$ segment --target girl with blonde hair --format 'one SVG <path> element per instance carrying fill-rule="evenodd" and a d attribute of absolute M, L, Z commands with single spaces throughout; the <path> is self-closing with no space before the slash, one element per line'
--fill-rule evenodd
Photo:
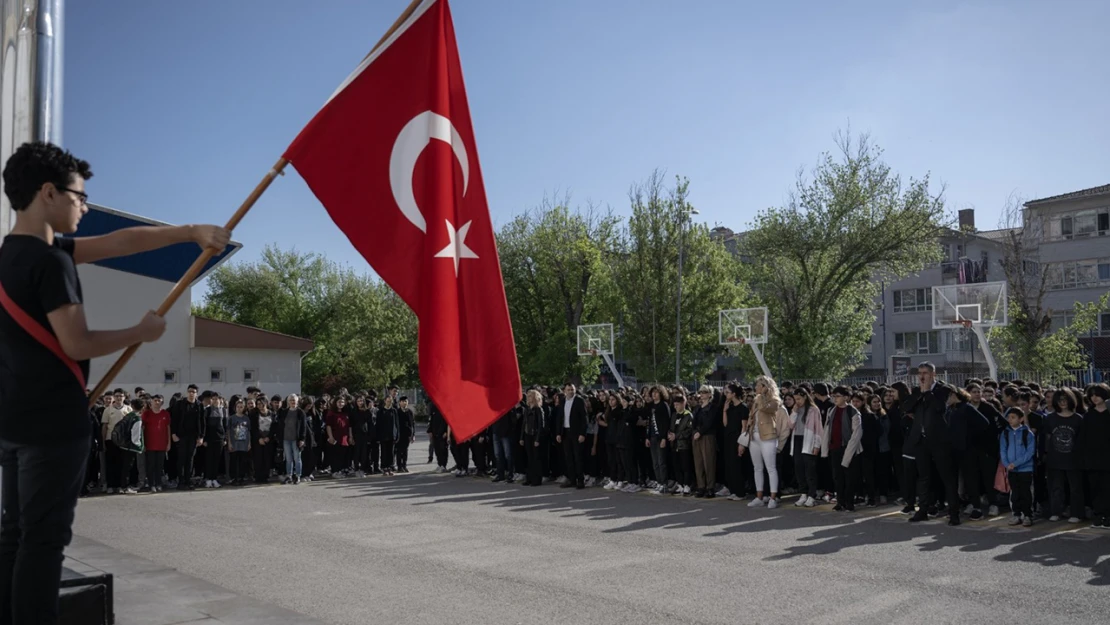
<path fill-rule="evenodd" d="M 785 409 L 776 384 L 769 376 L 761 375 L 755 379 L 755 395 L 752 411 L 753 417 L 748 420 L 746 429 L 739 439 L 741 446 L 746 443 L 750 447 L 757 493 L 749 507 L 759 507 L 778 508 L 779 477 L 777 467 L 777 454 L 784 446 L 792 430 L 789 415 Z M 764 468 L 768 473 L 770 491 L 770 497 L 764 498 Z"/>

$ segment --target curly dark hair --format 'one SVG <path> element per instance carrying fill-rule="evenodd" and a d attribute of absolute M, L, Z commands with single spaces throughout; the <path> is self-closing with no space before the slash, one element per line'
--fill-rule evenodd
<path fill-rule="evenodd" d="M 88 162 L 77 158 L 67 151 L 51 143 L 37 141 L 21 145 L 8 160 L 3 171 L 4 190 L 14 210 L 19 211 L 26 210 L 44 183 L 51 183 L 60 189 L 68 186 L 75 174 L 88 181 L 93 175 Z"/>

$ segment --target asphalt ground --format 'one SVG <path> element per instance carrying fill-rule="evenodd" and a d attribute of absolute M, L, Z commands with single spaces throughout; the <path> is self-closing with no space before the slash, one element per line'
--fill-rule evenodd
<path fill-rule="evenodd" d="M 838 514 L 827 505 L 811 509 L 795 508 L 791 497 L 777 510 L 747 508 L 746 502 L 618 493 L 597 487 L 584 490 L 493 484 L 487 479 L 427 473 L 431 465 L 414 465 L 412 474 L 308 483 L 82 499 L 78 509 L 75 534 L 271 606 L 334 624 L 601 623 L 855 623 L 1019 623 L 1090 624 L 1110 621 L 1110 531 L 1043 521 L 1031 528 L 1009 528 L 1004 516 L 948 528 L 943 518 L 911 525 L 894 505 Z M 129 607 L 122 601 L 116 611 L 124 615 Z"/>

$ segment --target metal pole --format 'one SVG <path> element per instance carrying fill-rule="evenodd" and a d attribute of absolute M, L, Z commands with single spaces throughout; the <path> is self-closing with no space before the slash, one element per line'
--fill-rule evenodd
<path fill-rule="evenodd" d="M 64 49 L 64 0 L 40 0 L 36 22 L 37 38 L 37 55 L 35 103 L 36 114 L 34 131 L 36 139 L 62 145 L 62 120 Z"/>

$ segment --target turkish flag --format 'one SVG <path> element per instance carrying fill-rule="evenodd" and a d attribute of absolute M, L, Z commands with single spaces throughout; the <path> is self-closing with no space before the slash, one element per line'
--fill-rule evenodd
<path fill-rule="evenodd" d="M 467 440 L 511 409 L 522 398 L 516 351 L 449 7 L 446 0 L 424 0 L 389 38 L 363 61 L 284 153 L 356 249 L 413 310 L 419 319 L 419 371 L 425 390 L 445 416 L 457 440 Z"/>

